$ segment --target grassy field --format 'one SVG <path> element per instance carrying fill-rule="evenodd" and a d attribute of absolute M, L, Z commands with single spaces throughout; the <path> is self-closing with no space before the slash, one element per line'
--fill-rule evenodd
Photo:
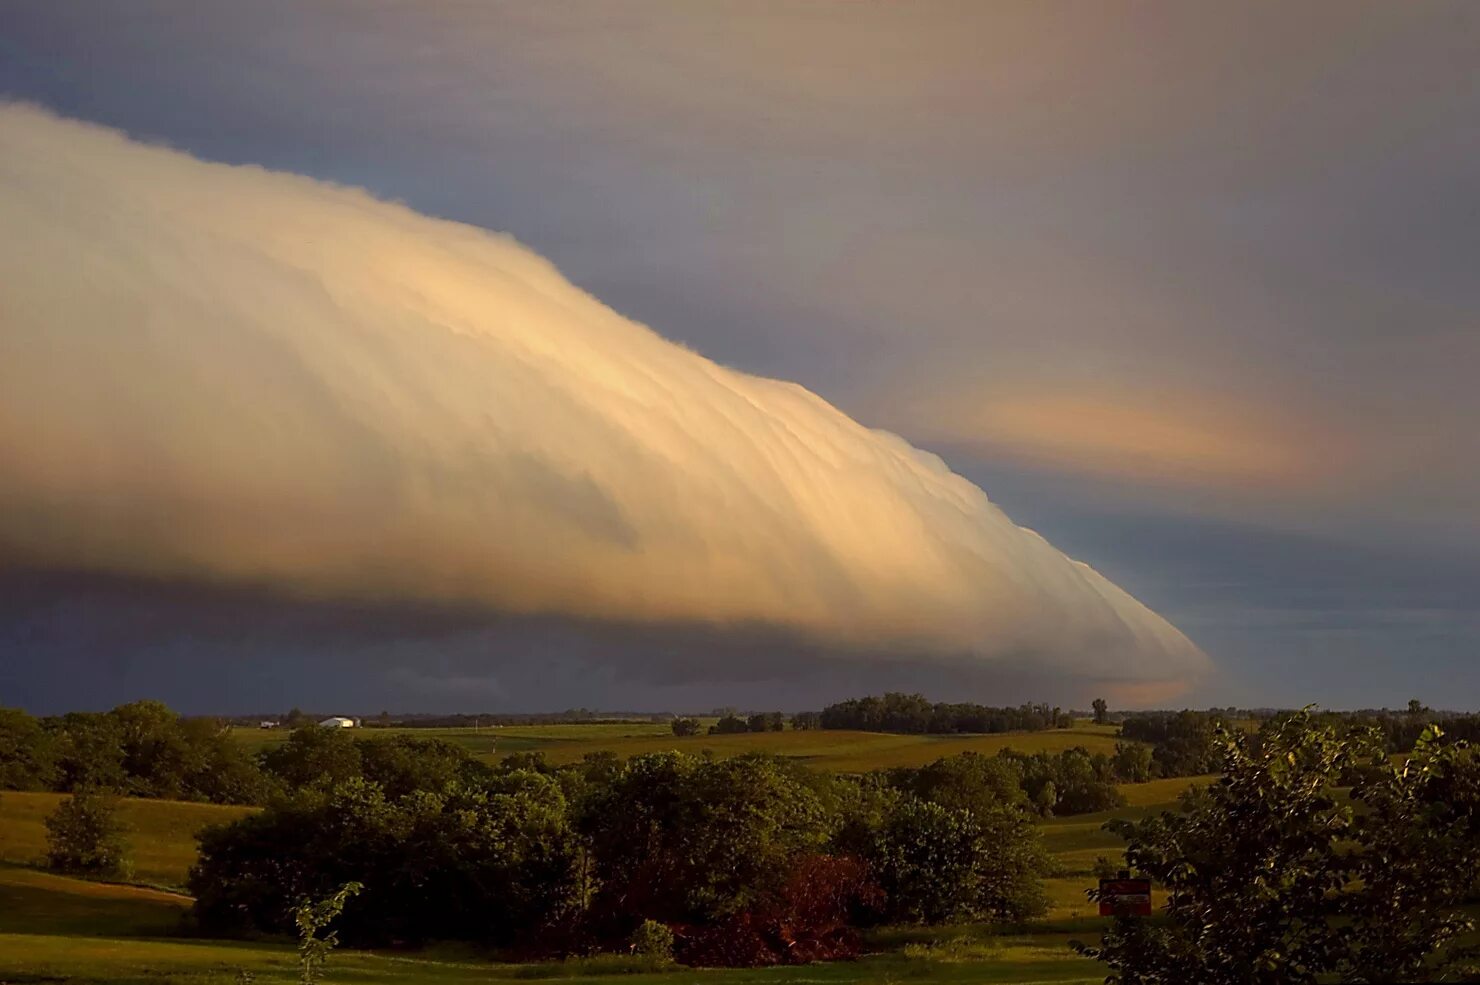
<path fill-rule="evenodd" d="M 169 801 L 124 798 L 121 802 L 120 815 L 129 827 L 137 882 L 162 887 L 183 887 L 187 872 L 196 855 L 195 833 L 203 827 L 231 821 L 253 810 L 249 808 Z M 0 863 L 28 865 L 43 857 L 46 849 L 44 819 L 66 795 L 61 794 L 16 792 L 0 792 Z"/>
<path fill-rule="evenodd" d="M 1074 956 L 1067 943 L 1074 936 L 1093 938 L 1100 923 L 1084 897 L 1095 856 L 1118 857 L 1120 841 L 1099 828 L 1109 816 L 1137 817 L 1171 805 L 1190 780 L 1170 780 L 1122 787 L 1130 805 L 1117 812 L 1046 820 L 1041 831 L 1059 872 L 1046 883 L 1052 906 L 1049 916 L 1018 933 L 1002 934 L 984 926 L 884 929 L 869 939 L 875 953 L 855 962 L 757 970 L 644 972 L 622 957 L 522 965 L 493 963 L 466 949 L 436 949 L 409 953 L 341 952 L 332 961 L 326 982 L 401 985 L 467 982 L 510 983 L 544 979 L 575 983 L 685 983 L 701 978 L 716 985 L 808 985 L 923 982 L 1084 985 L 1103 981 L 1104 968 Z M 188 937 L 188 897 L 156 888 L 102 884 L 61 877 L 25 867 L 44 853 L 44 817 L 61 798 L 59 794 L 0 793 L 0 982 L 64 981 L 134 985 L 231 985 L 248 980 L 264 985 L 297 981 L 294 951 L 287 942 L 212 942 Z M 588 752 L 607 749 L 620 755 L 675 748 L 727 757 L 758 749 L 796 758 L 818 769 L 849 771 L 924 763 L 967 749 L 988 753 L 1007 747 L 1030 751 L 1083 745 L 1093 750 L 1112 750 L 1114 729 L 1085 724 L 1069 730 L 987 736 L 904 736 L 848 732 L 786 732 L 676 739 L 665 726 L 632 723 L 406 731 L 450 737 L 487 759 L 522 751 L 542 751 L 553 763 L 575 761 Z M 180 887 L 195 854 L 194 834 L 200 827 L 240 816 L 250 809 L 147 800 L 125 800 L 122 811 L 132 827 L 137 880 L 155 887 Z M 283 740 L 285 733 L 242 729 L 240 739 L 257 745 Z"/>
<path fill-rule="evenodd" d="M 635 722 L 622 724 L 509 726 L 475 729 L 366 729 L 359 735 L 371 739 L 400 733 L 444 738 L 467 747 L 475 756 L 492 761 L 514 753 L 540 752 L 553 764 L 571 763 L 590 752 L 609 751 L 623 757 L 673 749 L 699 754 L 707 752 L 721 758 L 761 751 L 799 760 L 812 767 L 833 772 L 855 772 L 896 767 L 924 765 L 940 757 L 968 751 L 992 754 L 1007 747 L 1026 752 L 1057 751 L 1081 745 L 1093 752 L 1114 752 L 1116 727 L 1084 723 L 1068 729 L 983 735 L 904 735 L 836 730 L 710 735 L 676 738 L 668 725 Z M 249 747 L 259 748 L 286 740 L 286 731 L 238 728 L 232 734 Z"/>

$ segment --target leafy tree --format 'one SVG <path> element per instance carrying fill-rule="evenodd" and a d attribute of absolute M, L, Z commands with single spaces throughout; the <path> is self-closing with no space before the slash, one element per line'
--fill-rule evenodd
<path fill-rule="evenodd" d="M 359 882 L 347 882 L 331 895 L 317 902 L 302 900 L 295 910 L 295 921 L 300 937 L 299 953 L 300 984 L 314 985 L 319 979 L 329 955 L 338 944 L 338 933 L 332 931 L 320 938 L 319 933 L 341 914 L 347 900 L 360 892 L 364 888 Z"/>
<path fill-rule="evenodd" d="M 715 725 L 710 726 L 709 734 L 738 734 L 750 731 L 748 721 L 735 715 L 727 715 L 720 718 Z"/>
<path fill-rule="evenodd" d="M 1426 729 L 1403 764 L 1395 767 L 1384 757 L 1353 791 L 1353 799 L 1364 806 L 1354 817 L 1359 851 L 1355 857 L 1356 890 L 1349 889 L 1343 910 L 1352 921 L 1349 980 L 1411 979 L 1447 971 L 1470 979 L 1480 973 L 1473 951 L 1462 948 L 1460 938 L 1474 927 L 1462 906 L 1472 899 L 1480 869 L 1480 763 L 1466 745 L 1445 743 L 1442 729 Z"/>
<path fill-rule="evenodd" d="M 362 773 L 366 779 L 379 785 L 388 797 L 393 799 L 417 791 L 439 792 L 447 790 L 462 779 L 470 779 L 485 771 L 486 767 L 474 760 L 465 748 L 438 737 L 425 738 L 403 734 L 357 742 Z"/>
<path fill-rule="evenodd" d="M 1097 947 L 1079 947 L 1112 966 L 1110 981 L 1129 983 L 1314 983 L 1318 981 L 1434 980 L 1453 967 L 1471 971 L 1456 939 L 1470 926 L 1458 907 L 1480 872 L 1480 771 L 1467 750 L 1442 746 L 1432 732 L 1402 768 L 1388 762 L 1376 731 L 1319 725 L 1305 712 L 1269 724 L 1258 736 L 1219 730 L 1223 779 L 1184 798 L 1182 813 L 1106 824 L 1128 838 L 1127 864 L 1162 885 L 1167 896 L 1165 924 L 1119 918 Z M 1365 764 L 1351 798 L 1366 807 L 1360 814 L 1338 792 L 1339 781 L 1356 764 Z"/>
<path fill-rule="evenodd" d="M 969 811 L 949 808 L 906 795 L 895 803 L 868 848 L 867 859 L 885 895 L 885 912 L 890 922 L 937 923 L 970 918 L 976 915 L 981 878 L 981 829 Z"/>
<path fill-rule="evenodd" d="M 254 815 L 201 833 L 199 858 L 189 881 L 200 926 L 211 932 L 285 932 L 294 899 L 324 895 L 346 881 L 362 881 L 373 890 L 345 907 L 339 927 L 347 941 L 365 946 L 448 938 L 504 945 L 535 934 L 554 921 L 565 918 L 576 901 L 578 848 L 561 789 L 555 778 L 526 770 L 491 775 L 482 787 L 459 786 L 442 793 L 415 792 L 392 801 L 375 785 L 358 778 L 328 790 L 312 789 Z"/>
<path fill-rule="evenodd" d="M 804 711 L 793 715 L 791 721 L 792 729 L 797 730 L 816 730 L 822 727 L 820 713 L 812 711 Z"/>
<path fill-rule="evenodd" d="M 58 780 L 53 736 L 44 729 L 39 721 L 20 709 L 0 708 L 0 788 L 18 790 L 49 790 Z"/>
<path fill-rule="evenodd" d="M 693 718 L 679 717 L 672 720 L 670 724 L 674 735 L 680 737 L 687 737 L 699 734 L 701 730 L 701 724 L 698 719 Z"/>
<path fill-rule="evenodd" d="M 46 720 L 45 725 L 54 735 L 54 760 L 57 772 L 57 788 L 65 792 L 86 788 L 102 790 L 122 790 L 126 783 L 121 736 L 115 719 L 109 715 L 94 713 L 70 713 L 59 718 Z"/>
<path fill-rule="evenodd" d="M 1221 754 L 1217 731 L 1224 724 L 1220 716 L 1208 713 L 1185 710 L 1172 714 L 1150 714 L 1133 716 L 1122 722 L 1120 735 L 1124 738 L 1148 743 L 1153 746 L 1152 761 L 1155 772 L 1162 777 L 1191 776 L 1216 772 Z"/>
<path fill-rule="evenodd" d="M 1150 781 L 1152 774 L 1152 748 L 1140 743 L 1117 742 L 1116 749 L 1111 761 L 1115 777 L 1121 782 L 1140 783 Z"/>
<path fill-rule="evenodd" d="M 579 824 L 588 841 L 600 892 L 597 907 L 622 919 L 650 918 L 672 923 L 705 922 L 746 910 L 775 891 L 785 879 L 791 858 L 820 846 L 828 833 L 824 807 L 799 767 L 772 757 L 751 755 L 716 762 L 671 752 L 633 757 L 610 785 L 583 802 Z"/>
<path fill-rule="evenodd" d="M 1108 706 L 1105 700 L 1097 697 L 1092 701 L 1093 717 L 1094 723 L 1101 725 L 1107 722 Z"/>
<path fill-rule="evenodd" d="M 276 747 L 265 750 L 261 755 L 262 768 L 278 777 L 292 789 L 318 786 L 331 787 L 362 776 L 362 757 L 357 743 L 342 730 L 309 725 L 293 731 L 287 741 Z"/>
<path fill-rule="evenodd" d="M 1077 814 L 1106 810 L 1123 805 L 1124 799 L 1115 786 L 1116 775 L 1110 758 L 1101 753 L 1091 754 L 1081 746 L 1055 753 L 1026 754 L 1011 750 L 1002 750 L 998 758 L 1014 763 L 1020 772 L 1022 787 L 1032 802 L 1044 816 Z"/>
<path fill-rule="evenodd" d="M 46 818 L 48 867 L 58 871 L 116 878 L 127 878 L 132 874 L 126 826 L 119 818 L 114 798 L 88 789 L 82 789 L 63 799 L 53 813 Z"/>
<path fill-rule="evenodd" d="M 779 712 L 770 712 L 750 715 L 747 721 L 748 731 L 753 732 L 783 731 L 784 727 L 784 716 Z"/>

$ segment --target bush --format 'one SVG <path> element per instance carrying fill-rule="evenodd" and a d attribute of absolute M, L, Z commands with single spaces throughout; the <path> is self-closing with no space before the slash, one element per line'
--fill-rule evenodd
<path fill-rule="evenodd" d="M 669 963 L 673 961 L 675 940 L 673 931 L 665 924 L 649 919 L 643 921 L 633 933 L 628 943 L 632 954 L 660 963 Z"/>
<path fill-rule="evenodd" d="M 748 910 L 710 924 L 684 927 L 679 935 L 677 953 L 682 963 L 698 966 L 751 967 L 780 964 L 796 964 L 856 957 L 860 950 L 861 936 L 854 926 L 863 912 L 876 913 L 882 902 L 882 893 L 869 877 L 867 866 L 856 859 L 822 855 L 807 855 L 795 859 L 783 885 Z"/>
<path fill-rule="evenodd" d="M 89 790 L 81 790 L 64 799 L 45 821 L 48 848 L 47 863 L 50 868 L 64 872 L 125 879 L 132 875 L 125 825 L 118 817 L 114 798 Z"/>

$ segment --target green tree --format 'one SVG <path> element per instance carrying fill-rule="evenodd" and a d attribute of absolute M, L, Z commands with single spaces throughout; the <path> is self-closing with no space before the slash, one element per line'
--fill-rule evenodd
<path fill-rule="evenodd" d="M 20 709 L 0 708 L 0 788 L 18 790 L 49 790 L 58 780 L 52 735 L 46 731 L 38 720 Z"/>
<path fill-rule="evenodd" d="M 329 787 L 362 776 L 362 764 L 359 746 L 344 730 L 309 725 L 293 731 L 287 741 L 276 747 L 265 750 L 261 755 L 262 768 L 278 777 L 290 788 Z"/>
<path fill-rule="evenodd" d="M 1469 925 L 1458 906 L 1480 873 L 1480 772 L 1468 750 L 1440 746 L 1431 732 L 1401 768 L 1389 763 L 1376 731 L 1316 724 L 1306 711 L 1268 724 L 1258 735 L 1219 730 L 1223 775 L 1218 782 L 1183 799 L 1183 811 L 1106 825 L 1128 838 L 1127 864 L 1160 884 L 1167 896 L 1164 924 L 1119 918 L 1097 947 L 1079 947 L 1111 965 L 1110 981 L 1142 984 L 1196 982 L 1208 985 L 1433 979 L 1466 960 L 1455 940 Z M 1360 777 L 1351 799 L 1368 806 L 1360 815 L 1337 789 L 1347 775 Z"/>
<path fill-rule="evenodd" d="M 380 785 L 387 797 L 395 798 L 417 791 L 441 792 L 450 788 L 460 780 L 481 773 L 486 767 L 474 760 L 465 748 L 441 738 L 398 734 L 386 737 L 356 741 L 362 772 L 366 779 Z"/>
<path fill-rule="evenodd" d="M 720 718 L 717 723 L 709 728 L 710 734 L 738 734 L 750 731 L 749 724 L 747 720 L 736 715 L 727 715 Z"/>
<path fill-rule="evenodd" d="M 341 914 L 348 899 L 358 894 L 364 888 L 359 882 L 347 882 L 329 896 L 316 902 L 308 900 L 301 901 L 295 911 L 295 922 L 300 936 L 299 953 L 300 985 L 313 985 L 318 982 L 329 955 L 339 942 L 337 931 L 332 931 L 321 937 L 319 933 Z"/>
<path fill-rule="evenodd" d="M 694 718 L 679 717 L 672 719 L 670 725 L 674 735 L 680 737 L 687 737 L 699 734 L 701 727 L 699 720 Z"/>
<path fill-rule="evenodd" d="M 607 911 L 677 923 L 703 922 L 742 912 L 776 891 L 784 883 L 792 858 L 820 847 L 828 833 L 828 816 L 804 769 L 770 756 L 749 755 L 716 762 L 672 752 L 633 757 L 612 782 L 582 804 L 580 826 L 588 841 L 596 875 L 602 887 L 598 904 Z"/>
<path fill-rule="evenodd" d="M 1097 697 L 1092 701 L 1093 719 L 1095 724 L 1105 724 L 1107 720 L 1108 706 L 1105 700 Z"/>
<path fill-rule="evenodd" d="M 1121 782 L 1140 783 L 1150 781 L 1152 773 L 1152 749 L 1144 744 L 1132 742 L 1118 742 L 1112 760 L 1112 766 L 1115 776 Z"/>
<path fill-rule="evenodd" d="M 390 801 L 376 785 L 357 778 L 330 789 L 310 789 L 248 817 L 201 833 L 199 859 L 188 881 L 200 926 L 214 933 L 286 932 L 295 899 L 325 895 L 347 880 L 361 881 L 373 889 L 345 912 L 338 926 L 346 941 L 364 946 L 451 938 L 505 946 L 567 915 L 577 893 L 578 846 L 561 787 L 554 777 L 526 770 L 495 773 L 479 785 L 459 784 L 444 792 L 418 791 Z"/>
<path fill-rule="evenodd" d="M 116 798 L 88 789 L 82 789 L 63 799 L 53 813 L 44 820 L 47 833 L 47 864 L 53 870 L 112 878 L 128 878 L 132 873 L 126 826 L 118 816 Z"/>
<path fill-rule="evenodd" d="M 68 713 L 60 718 L 47 720 L 45 725 L 54 735 L 54 761 L 57 772 L 57 788 L 64 791 L 74 791 L 82 788 L 116 790 L 123 789 L 126 779 L 123 761 L 122 739 L 116 721 L 111 715 L 94 713 Z"/>
<path fill-rule="evenodd" d="M 976 916 L 982 876 L 981 829 L 969 811 L 949 808 L 911 796 L 899 797 L 876 833 L 865 857 L 885 894 L 886 916 L 890 921 L 933 924 Z"/>
<path fill-rule="evenodd" d="M 1355 981 L 1391 979 L 1408 980 L 1447 972 L 1470 979 L 1480 973 L 1472 952 L 1461 947 L 1462 936 L 1473 930 L 1473 922 L 1461 907 L 1472 899 L 1480 869 L 1480 762 L 1465 744 L 1444 742 L 1443 732 L 1433 725 L 1422 734 L 1402 766 L 1393 766 L 1385 756 L 1351 793 L 1365 809 L 1356 812 L 1356 887 L 1344 896 L 1344 912 L 1351 921 L 1349 979 Z"/>

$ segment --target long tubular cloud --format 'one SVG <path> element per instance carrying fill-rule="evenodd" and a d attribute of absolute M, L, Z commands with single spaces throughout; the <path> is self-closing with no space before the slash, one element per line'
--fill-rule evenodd
<path fill-rule="evenodd" d="M 1178 683 L 1206 671 L 1208 659 L 1176 629 L 1101 576 L 1010 521 L 978 488 L 894 435 L 863 427 L 800 386 L 726 369 L 611 311 L 513 240 L 299 176 L 210 163 L 21 105 L 0 106 L 0 549 L 25 563 L 265 586 L 299 595 L 469 602 L 500 610 L 644 623 L 762 624 L 795 631 L 850 652 L 914 653 L 949 662 L 1011 661 L 1108 680 Z"/>

